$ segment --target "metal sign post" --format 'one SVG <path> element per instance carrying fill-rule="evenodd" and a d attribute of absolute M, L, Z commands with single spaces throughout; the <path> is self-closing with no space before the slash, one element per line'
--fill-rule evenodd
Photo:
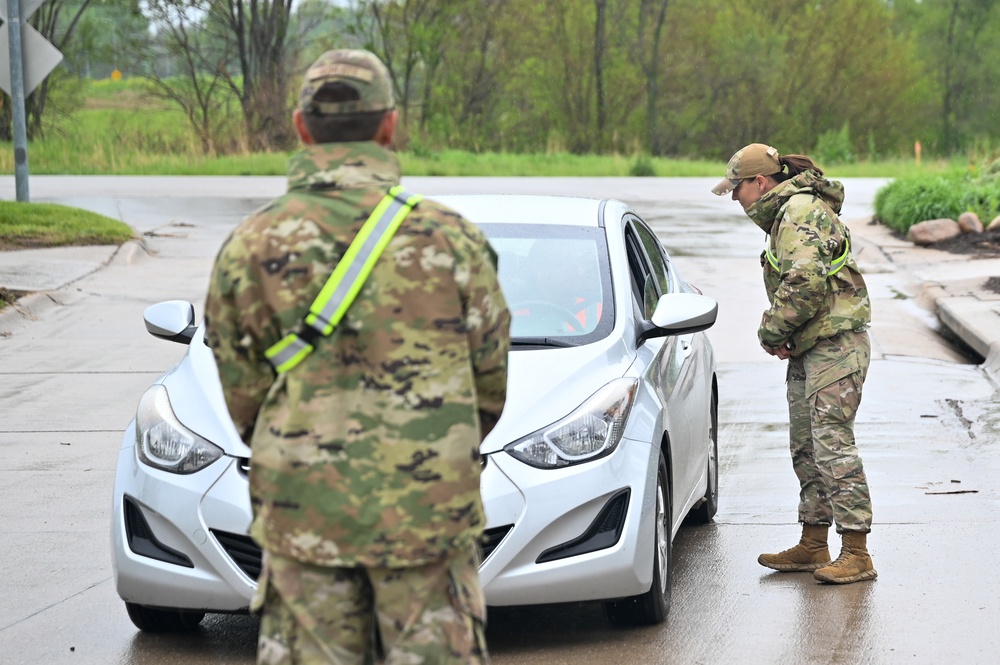
<path fill-rule="evenodd" d="M 9 55 L 14 148 L 16 201 L 29 203 L 27 141 L 24 96 L 23 67 L 21 53 L 20 0 L 7 0 Z"/>
<path fill-rule="evenodd" d="M 15 180 L 17 201 L 29 202 L 27 144 L 25 106 L 25 95 L 30 94 L 62 59 L 62 53 L 50 43 L 26 21 L 44 0 L 0 0 L 0 88 L 9 94 L 11 98 L 15 165 Z"/>

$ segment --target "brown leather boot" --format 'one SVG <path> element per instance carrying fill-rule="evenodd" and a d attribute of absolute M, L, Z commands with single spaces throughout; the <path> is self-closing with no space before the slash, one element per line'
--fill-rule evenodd
<path fill-rule="evenodd" d="M 774 570 L 785 572 L 803 572 L 814 571 L 828 565 L 831 560 L 827 542 L 829 526 L 825 525 L 817 525 L 803 524 L 803 531 L 799 543 L 795 546 L 776 554 L 762 554 L 758 557 L 758 561 L 761 565 Z"/>
<path fill-rule="evenodd" d="M 815 571 L 814 578 L 821 582 L 843 584 L 875 579 L 877 574 L 866 546 L 867 534 L 859 531 L 847 531 L 842 534 L 843 545 L 839 557 L 831 564 Z"/>

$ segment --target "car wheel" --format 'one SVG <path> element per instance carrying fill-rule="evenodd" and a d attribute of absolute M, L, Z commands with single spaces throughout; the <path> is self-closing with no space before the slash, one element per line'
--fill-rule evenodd
<path fill-rule="evenodd" d="M 711 403 L 709 449 L 708 454 L 707 485 L 706 492 L 700 504 L 690 512 L 691 521 L 702 524 L 711 522 L 718 510 L 718 480 L 719 472 L 718 449 L 718 398 L 713 390 Z"/>
<path fill-rule="evenodd" d="M 152 608 L 132 603 L 125 603 L 127 612 L 130 619 L 136 627 L 143 631 L 150 632 L 186 632 L 195 630 L 205 616 L 204 612 L 189 612 L 178 610 L 168 610 Z"/>
<path fill-rule="evenodd" d="M 669 610 L 671 599 L 672 556 L 671 501 L 668 487 L 666 465 L 661 451 L 657 474 L 654 536 L 653 577 L 650 590 L 641 595 L 604 603 L 605 611 L 611 622 L 617 625 L 648 625 L 662 622 L 666 617 Z"/>

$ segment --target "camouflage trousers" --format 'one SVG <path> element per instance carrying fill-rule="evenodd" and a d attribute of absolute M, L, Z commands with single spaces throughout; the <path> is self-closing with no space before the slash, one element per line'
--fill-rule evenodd
<path fill-rule="evenodd" d="M 870 532 L 872 520 L 872 506 L 866 475 L 855 443 L 854 424 L 870 362 L 870 339 L 867 331 L 845 333 L 821 340 L 804 354 L 790 359 L 787 371 L 787 397 L 789 408 L 789 427 L 792 464 L 800 484 L 799 521 L 804 524 L 835 524 L 837 532 L 852 531 Z"/>
<path fill-rule="evenodd" d="M 334 568 L 315 566 L 264 552 L 264 566 L 251 610 L 260 611 L 261 619 L 257 658 L 258 665 L 368 664 L 379 663 L 418 665 L 488 663 L 484 630 L 485 604 L 478 578 L 478 552 L 418 567 L 397 569 L 357 568 Z"/>

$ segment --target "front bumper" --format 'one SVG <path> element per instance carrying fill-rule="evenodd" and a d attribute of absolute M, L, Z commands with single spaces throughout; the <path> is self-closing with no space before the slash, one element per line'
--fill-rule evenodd
<path fill-rule="evenodd" d="M 654 489 L 659 452 L 647 443 L 624 439 L 612 456 L 560 470 L 534 469 L 501 452 L 490 455 L 482 477 L 481 489 L 487 516 L 487 534 L 493 537 L 479 573 L 488 605 L 524 605 L 614 599 L 645 593 L 652 583 Z M 259 574 L 260 552 L 247 535 L 252 519 L 245 471 L 238 460 L 227 456 L 196 473 L 181 477 L 140 464 L 134 451 L 134 424 L 126 431 L 116 473 L 112 519 L 112 553 L 118 595 L 126 602 L 153 607 L 212 612 L 246 612 Z M 144 537 L 133 524 L 138 510 L 148 528 L 153 544 L 136 542 Z M 609 529 L 598 526 L 602 523 L 615 528 L 615 538 L 609 538 Z M 171 553 L 186 560 L 178 563 Z"/>
<path fill-rule="evenodd" d="M 126 430 L 119 456 L 114 487 L 111 539 L 113 565 L 118 594 L 126 602 L 153 607 L 214 612 L 240 612 L 248 609 L 259 572 L 259 552 L 247 535 L 252 519 L 245 471 L 240 460 L 225 456 L 199 472 L 188 475 L 178 475 L 154 469 L 137 461 L 134 423 Z"/>
<path fill-rule="evenodd" d="M 487 533 L 493 535 L 493 542 L 479 573 L 488 605 L 521 605 L 615 599 L 646 593 L 652 582 L 655 494 L 658 450 L 647 442 L 624 439 L 614 453 L 601 459 L 563 469 L 549 470 L 532 468 L 501 451 L 490 455 L 483 473 L 481 488 L 487 516 Z M 620 536 L 609 546 L 606 528 L 603 532 L 598 522 L 613 527 L 612 521 L 620 519 Z M 614 511 L 621 506 L 623 493 L 627 495 L 627 508 L 619 517 Z"/>

